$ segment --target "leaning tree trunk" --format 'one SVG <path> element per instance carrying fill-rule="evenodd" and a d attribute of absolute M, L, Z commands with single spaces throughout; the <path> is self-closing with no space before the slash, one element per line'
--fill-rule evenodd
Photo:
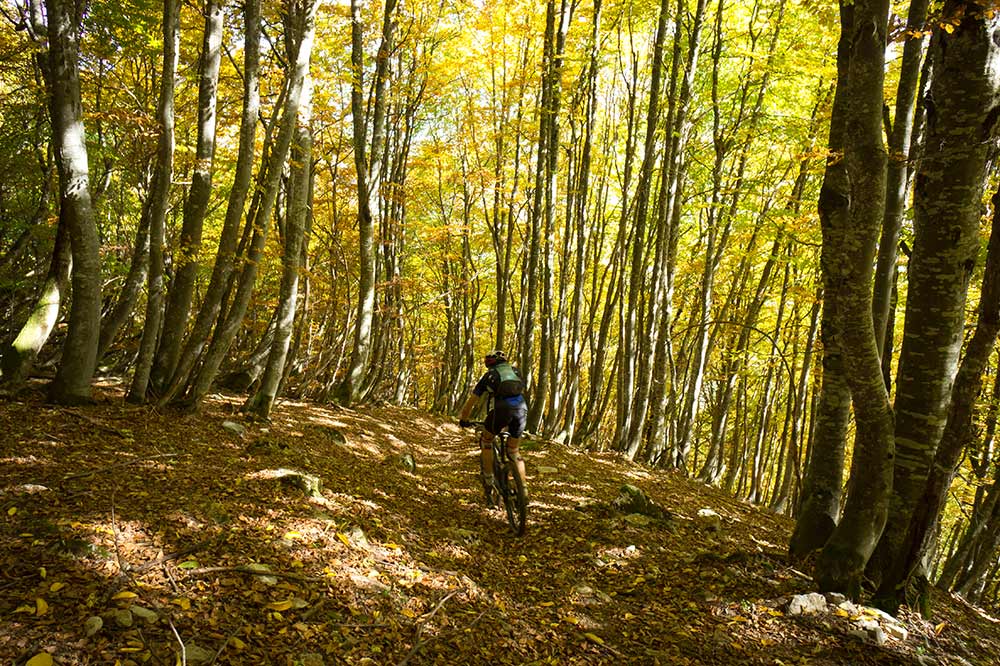
<path fill-rule="evenodd" d="M 880 353 L 875 344 L 872 314 L 871 276 L 884 205 L 886 153 L 882 140 L 882 100 L 885 41 L 888 13 L 888 0 L 855 1 L 852 45 L 846 99 L 850 121 L 847 126 L 844 158 L 850 183 L 850 214 L 838 274 L 844 346 L 852 351 L 845 362 L 857 426 L 848 493 L 843 515 L 817 560 L 816 575 L 821 590 L 846 592 L 857 598 L 864 569 L 885 524 L 892 481 L 893 415 L 881 372 Z"/>
<path fill-rule="evenodd" d="M 0 363 L 3 386 L 15 389 L 27 379 L 36 358 L 49 337 L 57 322 L 61 303 L 69 285 L 72 266 L 71 244 L 69 228 L 63 215 L 60 216 L 53 248 L 52 259 L 38 298 L 26 322 L 13 342 L 3 351 Z"/>
<path fill-rule="evenodd" d="M 288 89 L 278 131 L 267 164 L 262 167 L 265 171 L 261 201 L 256 213 L 253 235 L 246 254 L 246 262 L 240 275 L 231 306 L 217 328 L 211 344 L 206 352 L 203 364 L 193 382 L 187 397 L 188 404 L 195 408 L 209 391 L 224 357 L 238 332 L 250 302 L 262 253 L 267 239 L 284 165 L 287 158 L 309 69 L 315 31 L 315 17 L 319 0 L 304 0 L 303 4 L 297 4 L 287 18 L 287 28 L 296 30 L 292 39 L 297 44 L 296 57 L 289 76 Z"/>
<path fill-rule="evenodd" d="M 944 4 L 944 15 L 961 20 L 951 33 L 940 29 L 934 38 L 930 55 L 934 60 L 934 76 L 930 87 L 925 148 L 918 167 L 915 188 L 914 246 L 908 268 L 908 294 L 897 382 L 896 454 L 889 519 L 868 574 L 877 582 L 905 557 L 907 529 L 919 503 L 944 429 L 963 340 L 968 286 L 979 250 L 979 227 L 987 151 L 1000 112 L 1000 85 L 994 73 L 1000 50 L 991 40 L 999 20 L 982 18 L 984 7 L 954 1 Z"/>
<path fill-rule="evenodd" d="M 160 400 L 160 405 L 170 401 L 183 390 L 210 336 L 211 330 L 221 310 L 229 279 L 233 272 L 241 222 L 253 173 L 256 131 L 260 106 L 259 79 L 260 57 L 260 0 L 247 0 L 244 4 L 244 37 L 243 100 L 236 167 L 213 269 L 200 309 L 169 383 Z"/>
<path fill-rule="evenodd" d="M 914 587 L 920 596 L 925 596 L 930 567 L 940 530 L 940 523 L 950 487 L 964 451 L 977 438 L 973 415 L 977 397 L 982 387 L 982 377 L 1000 329 L 1000 221 L 1000 213 L 995 208 L 1000 205 L 1000 191 L 994 197 L 994 224 L 990 240 L 980 304 L 980 314 L 976 329 L 958 373 L 953 391 L 945 430 L 922 494 L 913 512 L 900 557 L 883 577 L 877 596 L 880 607 L 894 614 L 899 604 L 906 602 L 912 607 L 925 607 L 924 603 L 915 603 L 910 592 Z"/>
<path fill-rule="evenodd" d="M 183 211 L 183 219 L 177 255 L 174 260 L 176 271 L 170 290 L 163 319 L 163 329 L 152 372 L 153 389 L 162 390 L 172 375 L 178 360 L 199 266 L 197 258 L 200 249 L 203 223 L 207 213 L 211 193 L 215 145 L 217 89 L 220 69 L 223 22 L 222 0 L 206 0 L 204 9 L 205 17 L 204 37 L 201 55 L 198 106 L 198 130 L 194 169 L 191 185 Z"/>
<path fill-rule="evenodd" d="M 311 117 L 311 82 L 307 77 L 306 88 L 302 95 L 295 144 L 292 151 L 288 201 L 289 210 L 285 227 L 282 277 L 275 331 L 265 371 L 259 389 L 244 407 L 244 411 L 252 411 L 261 418 L 267 418 L 274 403 L 283 376 L 295 319 L 298 294 L 299 270 L 304 234 L 310 207 L 309 194 L 310 175 L 312 167 L 312 137 L 309 125 Z"/>
<path fill-rule="evenodd" d="M 85 131 L 83 122 L 78 65 L 79 30 L 82 7 L 70 0 L 46 0 L 48 20 L 50 83 L 50 108 L 56 159 L 60 184 L 60 217 L 65 220 L 70 234 L 73 264 L 72 279 L 72 303 L 67 334 L 58 371 L 49 388 L 50 397 L 57 403 L 88 402 L 91 398 L 91 380 L 96 366 L 102 296 L 101 285 L 100 243 L 90 193 Z"/>
<path fill-rule="evenodd" d="M 126 399 L 130 402 L 139 403 L 145 402 L 147 389 L 163 317 L 164 283 L 164 251 L 166 218 L 173 172 L 174 148 L 174 92 L 179 50 L 179 22 L 180 0 L 164 0 L 163 13 L 163 70 L 161 76 L 160 98 L 158 106 L 159 134 L 156 169 L 150 194 L 148 291 L 146 313 L 136 370 Z"/>

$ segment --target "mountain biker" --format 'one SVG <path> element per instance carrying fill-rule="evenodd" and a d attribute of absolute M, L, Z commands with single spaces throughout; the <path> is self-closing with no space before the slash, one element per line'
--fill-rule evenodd
<path fill-rule="evenodd" d="M 460 427 L 469 427 L 473 425 L 468 419 L 479 402 L 486 396 L 490 402 L 489 408 L 480 437 L 482 480 L 488 503 L 491 503 L 491 490 L 493 486 L 493 462 L 492 441 L 505 427 L 508 431 L 507 450 L 510 457 L 515 463 L 521 479 L 525 480 L 525 464 L 519 453 L 519 443 L 524 431 L 527 415 L 527 404 L 523 394 L 525 385 L 518 370 L 511 366 L 502 350 L 497 349 L 486 354 L 483 361 L 487 369 L 473 389 L 472 393 L 462 407 L 459 423 Z"/>

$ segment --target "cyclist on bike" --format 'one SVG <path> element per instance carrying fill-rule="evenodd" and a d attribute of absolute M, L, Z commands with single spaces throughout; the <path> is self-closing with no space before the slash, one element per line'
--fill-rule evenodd
<path fill-rule="evenodd" d="M 527 404 L 523 394 L 525 385 L 518 370 L 512 367 L 501 350 L 493 350 L 486 355 L 483 361 L 488 370 L 479 380 L 462 408 L 459 424 L 462 428 L 474 425 L 468 420 L 479 402 L 486 396 L 490 402 L 480 439 L 482 480 L 488 503 L 491 503 L 491 490 L 493 486 L 493 466 L 492 441 L 505 427 L 508 431 L 507 450 L 510 457 L 515 463 L 521 479 L 525 479 L 525 468 L 523 460 L 519 454 L 519 443 L 524 431 L 527 415 Z"/>

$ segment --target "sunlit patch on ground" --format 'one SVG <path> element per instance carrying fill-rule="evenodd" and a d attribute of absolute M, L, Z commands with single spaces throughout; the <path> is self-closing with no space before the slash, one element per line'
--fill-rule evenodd
<path fill-rule="evenodd" d="M 791 594 L 810 590 L 810 582 L 782 560 L 790 522 L 673 474 L 640 468 L 610 454 L 591 454 L 537 439 L 525 447 L 530 499 L 528 534 L 512 538 L 502 511 L 484 507 L 478 476 L 478 446 L 469 432 L 419 411 L 387 407 L 352 410 L 286 401 L 267 423 L 246 421 L 238 414 L 240 399 L 212 395 L 199 416 L 122 406 L 117 382 L 107 382 L 106 401 L 92 408 L 57 409 L 33 400 L 0 405 L 0 415 L 12 443 L 0 465 L 0 660 L 20 663 L 39 651 L 50 651 L 60 664 L 176 664 L 180 644 L 205 648 L 218 664 L 287 664 L 316 653 L 328 664 L 543 663 L 574 664 L 794 664 L 912 664 L 917 647 L 931 645 L 942 655 L 957 641 L 974 642 L 982 655 L 999 653 L 994 619 L 956 603 L 947 606 L 948 626 L 940 634 L 908 617 L 913 635 L 933 637 L 873 649 L 848 637 L 842 628 L 782 617 L 780 606 Z M 625 482 L 641 486 L 674 520 L 632 525 L 611 504 Z M 323 483 L 317 494 L 282 480 L 279 469 L 312 476 Z M 709 507 L 723 518 L 720 533 L 708 533 L 698 525 L 698 510 Z M 88 638 L 86 626 L 94 616 L 104 625 Z M 240 436 L 222 428 L 224 420 L 246 428 Z M 402 455 L 412 456 L 415 470 L 403 465 Z"/>

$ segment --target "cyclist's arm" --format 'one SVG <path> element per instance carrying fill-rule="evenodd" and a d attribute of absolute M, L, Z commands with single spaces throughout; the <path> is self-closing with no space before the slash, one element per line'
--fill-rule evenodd
<path fill-rule="evenodd" d="M 482 396 L 472 393 L 465 402 L 459 416 L 460 420 L 465 421 L 469 420 L 474 409 L 480 400 Z"/>

